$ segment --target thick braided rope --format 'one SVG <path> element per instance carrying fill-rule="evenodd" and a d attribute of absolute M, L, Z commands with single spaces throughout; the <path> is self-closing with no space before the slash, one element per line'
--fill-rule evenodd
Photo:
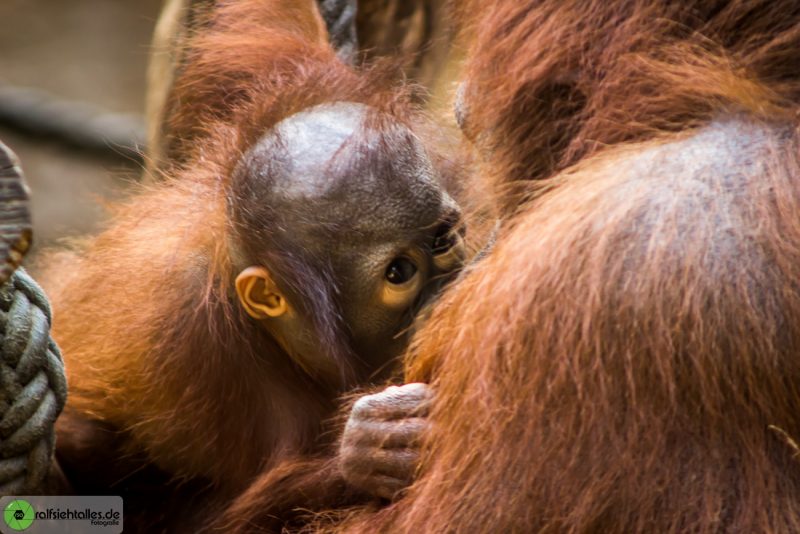
<path fill-rule="evenodd" d="M 67 390 L 63 364 L 58 347 L 50 337 L 51 311 L 44 292 L 23 269 L 18 269 L 6 284 L 0 287 L 0 495 L 22 494 L 34 491 L 41 484 L 48 472 L 54 449 L 54 423 L 64 406 Z"/>

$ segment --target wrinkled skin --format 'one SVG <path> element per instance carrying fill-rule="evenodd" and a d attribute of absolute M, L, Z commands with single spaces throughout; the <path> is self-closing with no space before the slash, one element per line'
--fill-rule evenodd
<path fill-rule="evenodd" d="M 422 435 L 428 427 L 427 415 L 433 394 L 430 386 L 420 383 L 412 383 L 399 386 L 391 386 L 379 392 L 359 398 L 352 408 L 341 441 L 339 455 L 342 472 L 346 481 L 353 486 L 372 495 L 390 500 L 413 481 L 419 463 L 419 447 Z"/>

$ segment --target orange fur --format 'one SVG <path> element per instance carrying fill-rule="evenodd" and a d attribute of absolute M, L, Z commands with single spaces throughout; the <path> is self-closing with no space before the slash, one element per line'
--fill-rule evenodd
<path fill-rule="evenodd" d="M 723 112 L 742 112 L 761 117 L 793 117 L 793 103 L 800 99 L 800 87 L 791 67 L 799 56 L 790 44 L 798 41 L 797 6 L 790 2 L 745 1 L 677 2 L 665 4 L 643 0 L 612 4 L 600 0 L 587 2 L 577 1 L 497 2 L 487 9 L 473 2 L 461 2 L 462 24 L 473 39 L 464 71 L 468 136 L 479 145 L 498 193 L 508 193 L 509 209 L 514 209 L 520 182 L 547 177 L 608 146 L 699 126 Z"/>
<path fill-rule="evenodd" d="M 466 133 L 480 153 L 505 209 L 506 223 L 494 250 L 444 296 L 415 341 L 407 369 L 407 381 L 430 380 L 437 393 L 420 478 L 400 500 L 385 509 L 355 509 L 321 517 L 310 528 L 354 532 L 792 532 L 800 530 L 800 467 L 796 442 L 800 432 L 800 210 L 800 74 L 800 8 L 791 1 L 629 2 L 534 0 L 461 4 L 474 42 L 466 68 Z"/>
<path fill-rule="evenodd" d="M 408 95 L 401 91 L 390 92 L 386 82 L 396 70 L 391 62 L 357 73 L 338 62 L 334 51 L 327 43 L 327 35 L 313 0 L 303 3 L 306 8 L 313 8 L 314 15 L 301 15 L 306 11 L 292 1 L 260 2 L 224 2 L 212 11 L 213 24 L 202 25 L 187 44 L 185 65 L 170 94 L 167 142 L 175 163 L 201 158 L 195 141 L 216 129 L 220 121 L 235 124 L 246 143 L 268 126 L 300 110 L 329 101 L 350 99 L 368 104 L 379 110 L 400 116 Z"/>
<path fill-rule="evenodd" d="M 202 33 L 189 39 L 186 66 L 176 80 L 170 130 L 184 158 L 170 166 L 164 180 L 144 186 L 116 211 L 108 229 L 72 252 L 54 253 L 42 278 L 55 310 L 53 333 L 65 354 L 71 390 L 67 409 L 59 424 L 59 458 L 79 491 L 119 491 L 139 502 L 153 490 L 152 502 L 126 510 L 126 520 L 149 515 L 134 528 L 167 528 L 166 504 L 187 487 L 199 487 L 200 498 L 186 508 L 205 518 L 216 505 L 243 489 L 256 475 L 324 450 L 331 437 L 323 434 L 322 421 L 333 413 L 342 384 L 315 380 L 303 373 L 261 327 L 247 317 L 235 300 L 233 280 L 239 262 L 236 231 L 226 216 L 226 206 L 239 202 L 232 196 L 229 179 L 242 156 L 271 126 L 296 112 L 327 101 L 361 102 L 402 122 L 415 122 L 407 94 L 391 86 L 379 68 L 356 72 L 340 62 L 330 48 L 313 0 L 302 2 L 252 0 L 220 3 Z"/>

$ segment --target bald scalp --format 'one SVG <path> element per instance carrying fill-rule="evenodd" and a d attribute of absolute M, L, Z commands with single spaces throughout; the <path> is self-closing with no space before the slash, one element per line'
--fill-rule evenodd
<path fill-rule="evenodd" d="M 268 226 L 278 239 L 282 229 L 290 229 L 290 239 L 303 234 L 313 241 L 312 236 L 334 235 L 343 231 L 356 232 L 362 240 L 390 229 L 411 229 L 430 216 L 425 211 L 444 202 L 455 205 L 442 191 L 437 174 L 421 142 L 405 125 L 362 104 L 340 102 L 317 106 L 284 119 L 262 137 L 246 154 L 233 176 L 233 194 L 241 201 L 232 207 L 232 217 L 250 231 Z M 326 239 L 321 250 L 331 245 Z"/>

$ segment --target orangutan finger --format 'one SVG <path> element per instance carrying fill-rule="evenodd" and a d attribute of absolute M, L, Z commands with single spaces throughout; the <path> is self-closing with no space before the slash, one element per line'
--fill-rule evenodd
<path fill-rule="evenodd" d="M 427 415 L 433 395 L 429 386 L 421 383 L 413 383 L 400 386 L 391 386 L 381 392 L 361 397 L 353 406 L 350 417 L 360 419 L 383 419 L 387 420 L 403 418 L 413 415 L 421 416 Z"/>
<path fill-rule="evenodd" d="M 347 423 L 342 439 L 343 446 L 367 446 L 387 448 L 400 448 L 413 446 L 419 444 L 422 433 L 429 427 L 428 419 L 416 417 L 397 421 L 351 420 Z"/>

